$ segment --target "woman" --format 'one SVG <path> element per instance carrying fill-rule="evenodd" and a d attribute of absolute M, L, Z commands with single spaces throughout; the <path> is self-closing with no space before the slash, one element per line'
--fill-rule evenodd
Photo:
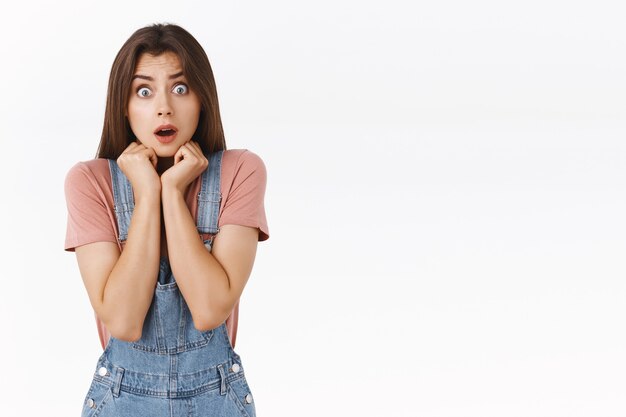
<path fill-rule="evenodd" d="M 219 111 L 216 88 L 209 60 L 199 43 L 180 26 L 156 24 L 138 30 L 125 42 L 114 61 L 110 75 L 103 131 L 96 159 L 77 163 L 68 172 L 65 182 L 68 217 L 65 251 L 75 251 L 81 275 L 96 317 L 103 351 L 95 367 L 92 383 L 84 400 L 82 416 L 256 416 L 252 394 L 244 374 L 241 358 L 234 350 L 237 325 L 238 301 L 251 272 L 258 242 L 269 238 L 264 208 L 266 173 L 263 161 L 255 154 L 243 149 L 227 151 Z"/>

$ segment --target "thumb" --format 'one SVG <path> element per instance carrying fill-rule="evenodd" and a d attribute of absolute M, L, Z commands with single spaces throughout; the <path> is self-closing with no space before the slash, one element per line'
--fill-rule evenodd
<path fill-rule="evenodd" d="M 186 154 L 186 149 L 182 145 L 177 151 L 174 157 L 174 164 L 178 163 L 179 162 L 184 159 L 184 155 Z"/>
<path fill-rule="evenodd" d="M 154 168 L 156 169 L 157 167 L 158 158 L 154 149 L 150 148 L 148 148 L 147 151 L 149 159 Z"/>

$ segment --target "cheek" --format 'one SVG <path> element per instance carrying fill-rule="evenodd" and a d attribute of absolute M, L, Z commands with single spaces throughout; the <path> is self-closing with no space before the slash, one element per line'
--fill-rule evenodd
<path fill-rule="evenodd" d="M 201 108 L 201 103 L 199 97 L 194 93 L 192 97 L 192 100 L 190 100 L 189 112 L 192 116 L 193 120 L 197 121 L 198 120 Z"/>
<path fill-rule="evenodd" d="M 138 106 L 132 103 L 129 103 L 127 113 L 128 111 L 128 117 L 129 123 L 133 126 L 141 125 L 143 120 L 145 120 L 145 115 L 146 111 L 140 106 Z"/>
<path fill-rule="evenodd" d="M 186 116 L 187 122 L 193 124 L 195 129 L 195 125 L 198 123 L 200 112 L 200 105 L 198 104 L 193 103 L 188 106 L 185 110 L 185 114 Z"/>

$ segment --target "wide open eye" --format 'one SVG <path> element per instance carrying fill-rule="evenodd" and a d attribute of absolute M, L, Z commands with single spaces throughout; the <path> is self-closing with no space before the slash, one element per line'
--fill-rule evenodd
<path fill-rule="evenodd" d="M 150 94 L 151 96 L 151 91 L 149 88 L 145 87 L 142 87 L 137 90 L 137 94 L 141 97 L 148 97 Z"/>
<path fill-rule="evenodd" d="M 187 85 L 183 84 L 178 84 L 174 87 L 174 91 L 178 94 L 184 94 L 188 92 L 188 88 Z"/>

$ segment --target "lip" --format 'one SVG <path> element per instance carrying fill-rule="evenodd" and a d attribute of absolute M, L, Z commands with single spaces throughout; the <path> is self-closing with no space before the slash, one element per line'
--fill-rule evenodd
<path fill-rule="evenodd" d="M 160 143 L 165 144 L 169 143 L 175 140 L 177 136 L 177 132 L 176 131 L 173 135 L 167 136 L 160 136 L 156 134 L 154 134 L 154 136 Z"/>
<path fill-rule="evenodd" d="M 165 144 L 169 143 L 175 140 L 177 136 L 177 131 L 178 131 L 177 127 L 171 124 L 165 124 L 157 127 L 153 132 L 155 137 L 160 143 Z M 170 129 L 174 131 L 174 134 L 173 134 L 169 136 L 161 136 L 156 133 L 159 131 L 164 129 Z"/>
<path fill-rule="evenodd" d="M 155 134 L 159 131 L 165 129 L 170 129 L 175 131 L 176 132 L 178 131 L 177 127 L 171 124 L 165 124 L 157 127 L 153 132 Z"/>

